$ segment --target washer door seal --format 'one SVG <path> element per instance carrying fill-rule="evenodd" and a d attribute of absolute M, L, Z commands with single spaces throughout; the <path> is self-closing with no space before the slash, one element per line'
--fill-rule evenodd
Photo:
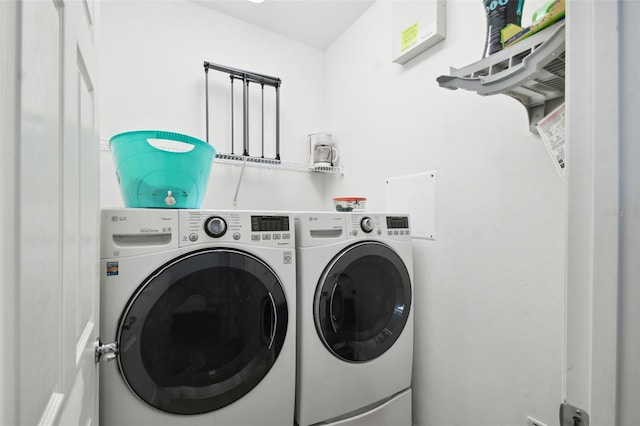
<path fill-rule="evenodd" d="M 402 333 L 410 312 L 412 295 L 410 276 L 404 263 L 394 250 L 382 243 L 371 241 L 364 241 L 351 246 L 340 253 L 328 264 L 318 284 L 314 301 L 314 315 L 317 331 L 324 344 L 334 355 L 343 360 L 351 362 L 361 362 L 371 360 L 381 355 L 391 347 Z"/>
<path fill-rule="evenodd" d="M 177 414 L 199 414 L 214 411 L 232 403 L 246 394 L 264 378 L 274 364 L 283 346 L 287 332 L 288 316 L 287 302 L 280 282 L 274 271 L 260 259 L 248 253 L 231 249 L 206 249 L 178 257 L 157 270 L 144 281 L 127 304 L 119 323 L 117 339 L 119 350 L 118 362 L 123 377 L 130 389 L 142 400 L 161 411 Z"/>

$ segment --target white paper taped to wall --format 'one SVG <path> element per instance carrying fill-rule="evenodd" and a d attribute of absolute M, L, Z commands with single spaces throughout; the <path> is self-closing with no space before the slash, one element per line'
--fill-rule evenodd
<path fill-rule="evenodd" d="M 386 192 L 385 196 L 386 204 L 386 211 L 392 213 L 406 213 L 410 214 L 410 218 L 411 234 L 412 238 L 436 240 L 436 193 L 437 173 L 433 171 L 402 176 L 386 178 Z"/>
<path fill-rule="evenodd" d="M 566 179 L 566 166 L 565 143 L 565 104 L 563 103 L 538 123 L 537 127 L 540 135 L 551 158 L 555 167 L 563 181 Z"/>

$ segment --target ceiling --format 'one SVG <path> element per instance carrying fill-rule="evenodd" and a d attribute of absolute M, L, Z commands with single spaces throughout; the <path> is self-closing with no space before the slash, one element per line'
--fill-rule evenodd
<path fill-rule="evenodd" d="M 262 3 L 258 4 L 245 0 L 193 0 L 197 4 L 277 33 L 322 50 L 325 50 L 375 2 L 375 0 L 266 0 Z"/>

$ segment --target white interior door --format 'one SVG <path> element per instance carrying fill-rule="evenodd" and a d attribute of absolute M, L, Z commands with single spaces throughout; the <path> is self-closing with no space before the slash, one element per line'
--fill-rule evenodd
<path fill-rule="evenodd" d="M 2 242 L 3 270 L 1 285 L 3 310 L 0 318 L 3 352 L 0 362 L 2 406 L 0 424 L 60 424 L 87 425 L 97 422 L 97 367 L 93 360 L 94 343 L 97 339 L 99 312 L 98 248 L 99 232 L 98 162 L 99 146 L 96 121 L 94 18 L 93 4 L 86 1 L 41 0 L 32 1 L 2 2 L 2 39 L 12 41 L 13 46 L 3 46 L 3 67 L 2 178 L 13 185 L 3 185 L 1 195 L 10 211 L 2 216 L 2 232 L 9 237 Z M 5 63 L 5 51 L 11 53 Z"/>

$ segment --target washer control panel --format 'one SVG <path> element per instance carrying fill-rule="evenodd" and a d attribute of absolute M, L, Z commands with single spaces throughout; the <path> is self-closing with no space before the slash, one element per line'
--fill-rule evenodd
<path fill-rule="evenodd" d="M 223 217 L 215 216 L 211 216 L 205 220 L 204 225 L 204 229 L 207 234 L 211 237 L 216 238 L 220 238 L 225 234 L 227 230 L 227 226 L 226 222 Z"/>
<path fill-rule="evenodd" d="M 180 245 L 185 246 L 204 243 L 228 241 L 268 247 L 294 247 L 294 239 L 293 220 L 291 215 L 273 212 L 221 211 L 199 210 L 180 210 Z"/>

